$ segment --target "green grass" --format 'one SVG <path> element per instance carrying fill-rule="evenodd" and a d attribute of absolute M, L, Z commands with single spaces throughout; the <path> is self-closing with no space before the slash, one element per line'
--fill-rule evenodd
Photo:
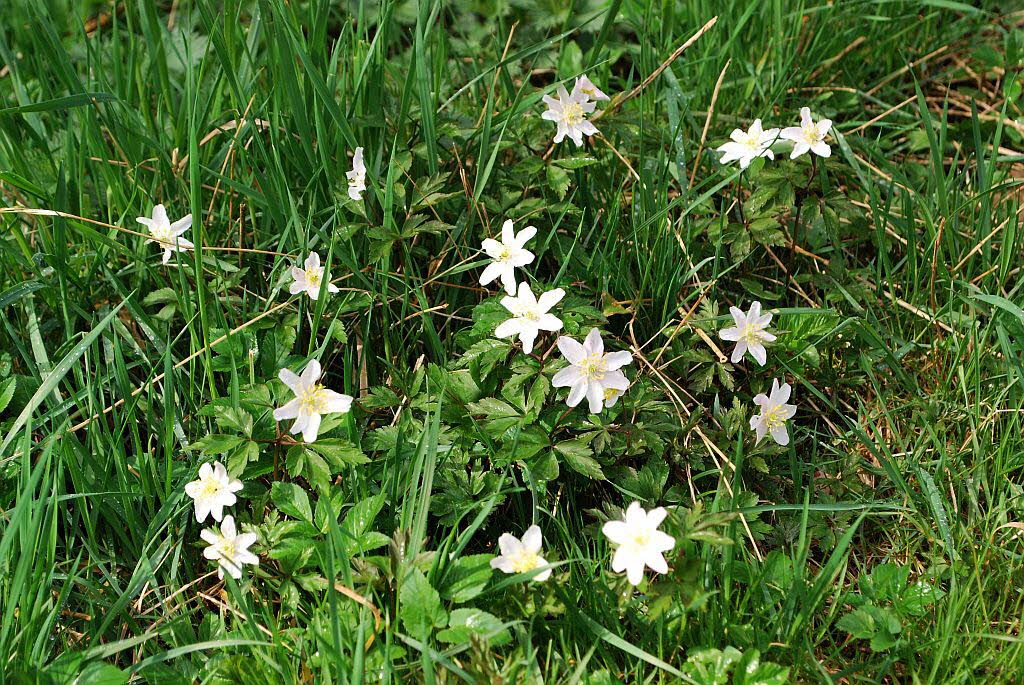
<path fill-rule="evenodd" d="M 1019 218 L 1024 121 L 1018 80 L 1024 30 L 1010 3 L 894 0 L 806 1 L 414 2 L 13 0 L 0 17 L 0 682 L 545 682 L 550 683 L 1019 682 L 1022 667 L 1024 468 L 1024 243 Z M 496 235 L 506 217 L 537 226 L 536 261 L 520 273 L 540 290 L 564 287 L 566 333 L 578 337 L 597 324 L 612 348 L 633 350 L 632 387 L 616 408 L 592 420 L 547 386 L 557 349 L 542 364 L 493 339 L 498 293 L 478 286 L 481 239 Z M 216 457 L 246 483 L 232 514 L 259 535 L 260 567 L 221 582 L 203 553 L 184 484 Z M 320 358 L 330 387 L 357 397 L 357 408 L 325 429 L 326 453 L 290 448 L 268 413 L 286 397 L 276 371 Z M 830 160 L 777 159 L 742 175 L 717 163 L 713 149 L 754 118 L 789 127 L 802 105 L 834 121 Z M 555 126 L 540 118 L 542 94 L 584 72 L 611 95 L 632 91 L 708 20 L 718 22 L 634 98 L 601 116 L 585 148 L 550 144 Z M 670 508 L 671 571 L 634 589 L 610 569 L 611 550 L 599 527 L 633 500 Z M 730 306 L 756 299 L 778 311 L 768 365 L 719 363 L 713 348 Z M 498 535 L 540 524 L 554 575 L 545 584 L 489 571 Z M 798 407 L 788 448 L 753 443 L 747 418 L 773 377 L 791 382 Z M 192 212 L 195 249 L 160 265 L 160 251 L 134 232 L 156 202 L 176 218 Z M 341 292 L 317 303 L 287 294 L 288 269 L 311 249 L 320 252 Z M 369 189 L 362 204 L 347 200 L 345 176 L 356 145 L 366 147 Z M 758 655 L 763 665 L 756 678 L 741 672 Z"/>

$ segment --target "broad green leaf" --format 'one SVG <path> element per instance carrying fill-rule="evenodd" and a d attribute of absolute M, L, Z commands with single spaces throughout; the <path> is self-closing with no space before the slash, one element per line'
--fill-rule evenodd
<path fill-rule="evenodd" d="M 306 492 L 300 487 L 294 483 L 274 482 L 271 488 L 271 499 L 281 512 L 298 519 L 312 523 L 313 519 L 311 506 Z"/>
<path fill-rule="evenodd" d="M 447 622 L 447 615 L 441 604 L 440 596 L 420 570 L 414 567 L 399 591 L 399 614 L 406 630 L 416 638 L 425 639 L 431 634 L 434 628 L 444 627 Z"/>

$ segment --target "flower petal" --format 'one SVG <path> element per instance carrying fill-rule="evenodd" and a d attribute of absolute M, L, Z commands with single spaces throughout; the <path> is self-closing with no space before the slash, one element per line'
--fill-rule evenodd
<path fill-rule="evenodd" d="M 302 435 L 304 442 L 309 443 L 315 442 L 317 438 L 321 422 L 321 416 L 317 413 L 311 413 L 305 426 L 302 431 Z"/>
<path fill-rule="evenodd" d="M 617 351 L 606 354 L 603 359 L 609 371 L 620 369 L 622 367 L 630 364 L 633 360 L 632 354 L 628 351 Z"/>
<path fill-rule="evenodd" d="M 325 405 L 327 413 L 349 413 L 354 397 L 328 390 L 323 391 L 326 400 Z"/>
<path fill-rule="evenodd" d="M 588 388 L 588 384 L 586 380 L 581 378 L 571 386 L 570 392 L 566 401 L 567 406 L 572 407 L 576 407 L 585 396 Z"/>
<path fill-rule="evenodd" d="M 579 382 L 582 378 L 582 373 L 578 367 L 571 365 L 558 371 L 552 378 L 552 387 L 567 387 Z"/>
<path fill-rule="evenodd" d="M 303 371 L 301 376 L 301 380 L 306 388 L 316 383 L 322 375 L 322 370 L 320 362 L 316 359 L 311 359 Z"/>
<path fill-rule="evenodd" d="M 489 284 L 501 275 L 504 269 L 504 265 L 499 262 L 492 262 L 485 267 L 481 273 L 479 281 L 481 285 L 487 285 Z"/>
<path fill-rule="evenodd" d="M 529 527 L 525 532 L 521 540 L 523 548 L 527 551 L 535 554 L 540 552 L 543 542 L 542 532 L 539 526 L 535 524 Z"/>
<path fill-rule="evenodd" d="M 616 544 L 622 544 L 625 540 L 628 534 L 628 528 L 625 522 L 621 520 L 612 520 L 605 523 L 602 528 L 603 534 L 612 542 Z"/>
<path fill-rule="evenodd" d="M 279 370 L 278 377 L 287 387 L 297 394 L 301 393 L 305 389 L 305 385 L 300 377 L 289 369 L 283 368 Z"/>
<path fill-rule="evenodd" d="M 555 289 L 541 294 L 537 301 L 538 306 L 541 311 L 547 312 L 559 302 L 562 300 L 565 294 L 564 290 L 560 288 Z M 523 296 L 521 292 L 519 296 Z"/>
<path fill-rule="evenodd" d="M 514 336 L 521 332 L 523 324 L 523 319 L 516 317 L 508 319 L 497 326 L 494 332 L 494 335 L 499 338 L 504 338 Z"/>
<path fill-rule="evenodd" d="M 587 385 L 586 393 L 589 407 L 589 411 L 593 414 L 599 414 L 603 408 L 604 390 L 600 383 L 595 380 L 590 380 Z"/>
<path fill-rule="evenodd" d="M 604 345 L 600 333 L 597 328 L 592 328 L 587 335 L 583 343 L 583 346 L 588 356 L 589 355 L 599 356 L 604 354 Z"/>
<path fill-rule="evenodd" d="M 556 342 L 559 350 L 567 361 L 571 364 L 579 364 L 587 355 L 586 344 L 581 344 L 575 340 L 567 336 L 560 336 Z"/>

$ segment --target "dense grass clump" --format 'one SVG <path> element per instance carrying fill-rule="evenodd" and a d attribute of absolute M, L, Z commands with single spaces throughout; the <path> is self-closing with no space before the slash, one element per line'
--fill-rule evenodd
<path fill-rule="evenodd" d="M 1020 219 L 1024 131 L 1020 76 L 1024 15 L 1006 3 L 939 0 L 660 2 L 650 0 L 369 2 L 312 0 L 11 0 L 0 15 L 0 683 L 286 683 L 443 682 L 780 684 L 789 682 L 1014 683 L 1024 671 L 1020 633 L 1024 579 L 1024 241 Z"/>

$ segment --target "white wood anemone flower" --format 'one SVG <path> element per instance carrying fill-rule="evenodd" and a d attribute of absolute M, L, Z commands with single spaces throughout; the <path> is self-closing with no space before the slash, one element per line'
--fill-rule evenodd
<path fill-rule="evenodd" d="M 348 196 L 355 201 L 360 201 L 362 198 L 362 194 L 366 189 L 365 178 L 366 180 L 366 169 L 363 154 L 364 147 L 357 147 L 354 152 L 352 169 L 345 174 L 348 180 Z"/>
<path fill-rule="evenodd" d="M 503 533 L 498 540 L 498 544 L 501 554 L 490 561 L 490 565 L 493 569 L 497 569 L 509 574 L 526 573 L 548 565 L 548 563 L 540 554 L 543 544 L 543 539 L 540 527 L 532 524 L 525 532 L 521 540 L 510 533 Z M 551 575 L 551 569 L 547 569 L 533 576 L 532 580 L 538 582 L 546 581 Z"/>
<path fill-rule="evenodd" d="M 619 396 L 630 386 L 621 368 L 633 361 L 631 353 L 627 351 L 605 353 L 603 341 L 598 330 L 593 327 L 582 344 L 566 336 L 559 337 L 557 341 L 558 348 L 570 365 L 555 374 L 552 380 L 553 387 L 569 387 L 570 391 L 566 401 L 569 407 L 575 407 L 586 396 L 591 414 L 597 414 L 606 406 L 613 406 Z M 605 405 L 608 398 L 612 401 Z"/>
<path fill-rule="evenodd" d="M 773 379 L 772 388 L 768 395 L 761 393 L 753 398 L 754 403 L 760 408 L 761 413 L 750 418 L 750 426 L 755 432 L 757 445 L 768 433 L 778 445 L 787 446 L 790 441 L 786 421 L 794 416 L 797 409 L 796 405 L 787 403 L 791 396 L 792 388 L 788 383 L 784 383 L 780 386 L 778 379 Z"/>
<path fill-rule="evenodd" d="M 353 397 L 327 389 L 318 383 L 322 373 L 320 362 L 314 359 L 309 362 L 300 376 L 286 368 L 279 369 L 279 379 L 295 394 L 295 398 L 273 412 L 274 419 L 278 421 L 296 419 L 290 429 L 291 434 L 302 433 L 303 440 L 307 443 L 315 442 L 319 431 L 322 414 L 347 413 L 351 408 Z"/>
<path fill-rule="evenodd" d="M 746 169 L 755 158 L 762 157 L 774 160 L 774 154 L 771 147 L 778 137 L 780 132 L 778 128 L 763 130 L 761 119 L 755 119 L 746 133 L 740 129 L 734 129 L 730 136 L 731 140 L 718 147 L 716 151 L 724 153 L 720 160 L 721 164 L 727 164 L 738 160 L 741 169 Z"/>
<path fill-rule="evenodd" d="M 719 333 L 720 339 L 737 342 L 731 356 L 731 363 L 738 363 L 747 351 L 762 366 L 766 363 L 767 353 L 764 342 L 775 342 L 776 336 L 766 331 L 773 317 L 772 312 L 762 314 L 762 304 L 758 301 L 754 301 L 746 313 L 734 306 L 729 309 L 736 326 L 721 329 Z"/>
<path fill-rule="evenodd" d="M 609 101 L 610 97 L 602 91 L 584 74 L 577 78 L 574 87 L 572 95 L 579 101 L 586 99 L 590 99 L 596 101 Z"/>
<path fill-rule="evenodd" d="M 321 261 L 317 252 L 310 252 L 304 263 L 304 269 L 293 265 L 291 272 L 293 280 L 289 287 L 289 291 L 292 295 L 304 292 L 314 301 L 318 300 L 324 276 L 325 268 L 321 265 Z M 335 285 L 328 282 L 326 286 L 326 291 L 331 294 L 339 292 L 339 288 Z"/>
<path fill-rule="evenodd" d="M 612 561 L 612 570 L 616 572 L 626 571 L 628 581 L 634 586 L 639 585 L 643 578 L 645 566 L 659 573 L 668 573 L 668 566 L 663 554 L 674 547 L 675 538 L 657 529 L 667 516 L 667 510 L 661 506 L 646 512 L 638 502 L 633 502 L 627 509 L 623 520 L 607 521 L 601 530 L 611 542 L 617 545 Z"/>
<path fill-rule="evenodd" d="M 511 220 L 506 220 L 502 227 L 500 241 L 488 237 L 482 243 L 482 249 L 493 261 L 484 268 L 480 278 L 480 285 L 487 285 L 499 277 L 508 295 L 515 296 L 516 290 L 515 269 L 530 264 L 535 258 L 535 254 L 524 248 L 524 244 L 536 235 L 538 229 L 529 225 L 516 234 Z"/>
<path fill-rule="evenodd" d="M 211 515 L 214 520 L 221 521 L 223 514 L 223 509 L 234 505 L 237 499 L 235 493 L 243 488 L 241 481 L 231 478 L 223 464 L 217 461 L 213 464 L 205 463 L 200 466 L 197 480 L 187 483 L 184 488 L 187 495 L 194 500 L 194 510 L 197 523 L 206 520 L 207 515 Z"/>
<path fill-rule="evenodd" d="M 830 157 L 831 151 L 830 146 L 823 141 L 829 133 L 832 126 L 832 121 L 824 118 L 816 123 L 812 120 L 809 107 L 800 108 L 801 123 L 800 127 L 788 127 L 781 130 L 780 139 L 792 141 L 794 145 L 789 158 L 794 159 L 809 152 L 824 158 Z"/>
<path fill-rule="evenodd" d="M 557 123 L 557 128 L 553 141 L 559 144 L 567 135 L 578 147 L 583 145 L 583 135 L 590 136 L 598 132 L 597 128 L 585 118 L 595 110 L 596 103 L 590 100 L 580 91 L 575 87 L 572 96 L 560 84 L 557 88 L 557 99 L 544 94 L 543 101 L 549 108 L 542 114 L 542 118 Z"/>
<path fill-rule="evenodd" d="M 542 293 L 539 298 L 535 297 L 529 285 L 523 281 L 518 288 L 518 297 L 506 296 L 499 303 L 514 316 L 495 327 L 495 337 L 502 338 L 518 336 L 526 354 L 530 354 L 536 339 L 540 331 L 556 331 L 561 329 L 563 324 L 560 319 L 548 312 L 565 296 L 564 289 L 558 288 Z"/>
<path fill-rule="evenodd" d="M 156 243 L 163 249 L 162 264 L 167 264 L 174 252 L 182 252 L 194 248 L 194 244 L 180 236 L 192 227 L 192 215 L 189 214 L 174 222 L 170 222 L 164 206 L 160 203 L 153 207 L 152 217 L 137 217 L 137 222 L 147 227 L 151 237 L 146 241 Z"/>
<path fill-rule="evenodd" d="M 234 519 L 232 515 L 227 515 L 221 523 L 219 533 L 212 528 L 203 529 L 200 534 L 201 538 L 210 545 L 204 549 L 203 555 L 206 559 L 218 562 L 218 578 L 223 579 L 225 572 L 237 581 L 242 575 L 242 567 L 247 564 L 252 565 L 259 565 L 259 558 L 247 549 L 257 540 L 257 535 L 253 533 L 237 533 Z"/>

